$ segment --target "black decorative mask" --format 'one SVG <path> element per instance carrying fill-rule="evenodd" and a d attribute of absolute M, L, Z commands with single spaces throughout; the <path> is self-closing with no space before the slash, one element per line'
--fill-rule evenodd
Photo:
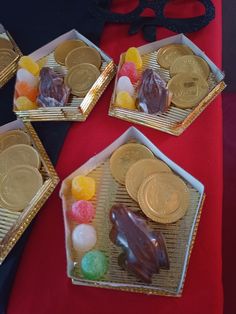
<path fill-rule="evenodd" d="M 107 6 L 107 1 L 101 0 L 92 0 L 90 6 L 89 10 L 92 15 L 102 19 L 106 22 L 117 23 L 130 24 L 129 33 L 131 35 L 137 33 L 141 28 L 144 35 L 145 40 L 150 41 L 156 41 L 156 27 L 161 26 L 166 28 L 174 32 L 179 33 L 190 33 L 196 31 L 209 24 L 210 21 L 214 19 L 215 15 L 215 8 L 211 0 L 196 0 L 203 4 L 205 8 L 205 14 L 194 17 L 188 18 L 171 18 L 165 17 L 164 12 L 165 7 L 171 0 L 139 0 L 139 4 L 135 9 L 130 12 L 125 14 L 117 13 L 112 12 L 105 8 L 105 1 Z M 149 17 L 141 16 L 142 12 L 147 8 L 151 9 L 155 12 L 155 16 Z"/>

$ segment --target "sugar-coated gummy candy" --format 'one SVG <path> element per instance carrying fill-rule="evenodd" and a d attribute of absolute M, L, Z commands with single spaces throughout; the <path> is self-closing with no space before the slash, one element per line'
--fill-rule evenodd
<path fill-rule="evenodd" d="M 115 102 L 115 106 L 117 106 L 126 109 L 135 110 L 136 108 L 135 104 L 135 100 L 131 97 L 129 93 L 124 91 L 121 91 L 117 94 Z"/>
<path fill-rule="evenodd" d="M 15 87 L 16 91 L 18 96 L 25 96 L 30 100 L 33 102 L 35 102 L 38 94 L 38 89 L 35 87 L 33 87 L 26 82 L 22 81 L 17 81 Z"/>
<path fill-rule="evenodd" d="M 26 69 L 27 70 L 31 73 L 36 76 L 39 74 L 39 70 L 40 70 L 39 66 L 31 57 L 27 56 L 22 56 L 20 59 L 18 64 L 20 68 Z"/>
<path fill-rule="evenodd" d="M 91 225 L 87 224 L 79 224 L 79 225 L 75 227 L 72 233 L 72 240 L 73 246 L 76 251 L 83 251 L 83 252 L 91 250 L 95 245 L 97 240 L 97 236 L 95 228 Z"/>
<path fill-rule="evenodd" d="M 17 71 L 17 81 L 23 81 L 29 84 L 30 86 L 35 87 L 38 85 L 38 78 L 36 77 L 27 70 L 22 68 Z"/>
<path fill-rule="evenodd" d="M 93 178 L 86 176 L 81 175 L 74 177 L 72 181 L 72 187 L 71 191 L 73 196 L 76 200 L 89 200 L 95 195 L 95 191 L 96 187 L 95 181 Z"/>
<path fill-rule="evenodd" d="M 125 91 L 129 93 L 131 97 L 132 96 L 134 95 L 134 88 L 129 78 L 130 77 L 125 76 L 121 76 L 118 80 L 116 88 L 116 93 L 119 93 L 121 91 Z"/>
<path fill-rule="evenodd" d="M 133 85 L 134 84 L 138 81 L 139 77 L 139 75 L 136 68 L 134 63 L 132 62 L 125 62 L 122 66 L 120 70 L 119 69 L 118 77 L 125 76 L 129 77 L 129 78 Z"/>
<path fill-rule="evenodd" d="M 133 62 L 135 65 L 136 69 L 141 69 L 142 67 L 142 60 L 139 52 L 137 48 L 133 47 L 130 47 L 127 51 L 125 55 L 125 62 Z"/>
<path fill-rule="evenodd" d="M 69 217 L 74 221 L 78 223 L 87 223 L 91 222 L 95 215 L 96 210 L 92 203 L 89 201 L 84 200 L 80 200 L 75 202 L 72 204 L 72 207 L 69 213 Z"/>
<path fill-rule="evenodd" d="M 38 109 L 37 103 L 33 102 L 26 97 L 25 96 L 21 96 L 19 97 L 15 100 L 15 103 L 16 109 L 20 111 L 25 110 L 31 110 Z"/>
<path fill-rule="evenodd" d="M 98 250 L 91 250 L 84 255 L 81 261 L 81 271 L 83 275 L 86 279 L 95 280 L 102 278 L 106 273 L 108 269 L 108 260 L 104 253 Z"/>

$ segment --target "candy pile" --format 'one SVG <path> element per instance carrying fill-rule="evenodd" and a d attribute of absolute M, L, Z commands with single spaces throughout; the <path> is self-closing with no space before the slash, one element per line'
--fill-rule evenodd
<path fill-rule="evenodd" d="M 75 40 L 67 40 L 58 45 L 54 52 L 55 61 L 61 66 L 65 66 L 67 69 L 67 74 L 63 76 L 62 71 L 56 72 L 51 68 L 45 66 L 45 58 L 35 62 L 30 56 L 22 56 L 18 64 L 19 68 L 17 72 L 17 79 L 15 87 L 15 92 L 14 103 L 17 110 L 30 110 L 37 109 L 40 107 L 61 107 L 66 105 L 70 94 L 80 97 L 84 97 L 100 75 L 101 57 L 99 53 L 95 48 L 86 46 L 83 41 L 74 39 Z"/>
<path fill-rule="evenodd" d="M 118 74 L 118 80 L 116 90 L 116 96 L 115 105 L 126 109 L 135 110 L 136 108 L 135 103 L 134 92 L 134 88 L 132 84 L 136 84 L 139 79 L 139 75 L 138 70 L 142 69 L 142 60 L 138 50 L 134 47 L 130 47 L 127 51 L 125 55 L 125 61 L 120 70 Z"/>
<path fill-rule="evenodd" d="M 0 178 L 1 182 L 0 189 L 0 207 L 15 211 L 20 211 L 28 206 L 35 195 L 43 185 L 43 179 L 39 170 L 41 163 L 38 152 L 31 146 L 31 142 L 29 137 L 23 130 L 13 130 L 0 134 Z"/>
<path fill-rule="evenodd" d="M 72 235 L 72 239 L 73 247 L 76 252 L 83 254 L 81 262 L 81 271 L 83 275 L 86 279 L 94 280 L 99 279 L 104 276 L 107 271 L 108 267 L 108 262 L 106 257 L 103 252 L 96 250 L 92 250 L 96 244 L 97 240 L 97 234 L 96 230 L 93 225 L 90 224 L 95 216 L 96 211 L 93 205 L 90 200 L 92 199 L 95 194 L 96 190 L 95 180 L 93 178 L 86 176 L 80 175 L 73 178 L 71 185 L 71 193 L 73 197 L 76 201 L 72 205 L 71 210 L 68 211 L 68 215 L 69 219 L 77 225 L 73 228 Z"/>
<path fill-rule="evenodd" d="M 38 83 L 39 79 L 38 77 L 40 69 L 38 64 L 31 59 L 31 58 L 27 56 L 22 56 L 18 64 L 20 69 L 17 72 L 17 79 L 15 87 L 15 95 L 14 99 L 15 99 L 14 103 L 17 110 L 30 110 L 39 108 L 36 101 L 38 94 Z"/>
<path fill-rule="evenodd" d="M 156 71 L 149 69 L 144 70 L 141 74 L 141 80 L 140 77 L 140 73 L 142 69 L 142 60 L 138 50 L 134 47 L 130 47 L 127 51 L 125 55 L 125 61 L 120 70 L 118 74 L 118 79 L 116 87 L 116 96 L 115 105 L 119 107 L 131 110 L 137 110 L 152 114 L 156 114 L 160 112 L 165 112 L 170 105 L 171 95 L 166 87 L 166 82 L 160 77 Z M 135 97 L 135 86 L 137 90 L 137 97 Z M 140 82 L 137 86 L 137 84 L 140 80 Z"/>
<path fill-rule="evenodd" d="M 171 78 L 168 83 L 160 76 L 156 70 L 148 68 L 143 69 L 142 60 L 138 50 L 133 47 L 129 48 L 125 54 L 125 59 L 117 75 L 115 106 L 131 110 L 138 110 L 146 113 L 153 114 L 163 113 L 167 111 L 171 103 L 182 109 L 191 108 L 195 106 L 205 97 L 208 92 L 209 88 L 207 80 L 210 73 L 210 69 L 206 61 L 201 57 L 194 55 L 193 51 L 188 46 L 181 44 L 171 44 L 160 48 L 157 52 L 157 62 L 163 69 L 168 70 Z"/>
<path fill-rule="evenodd" d="M 15 92 L 14 103 L 17 110 L 31 110 L 36 109 L 40 107 L 47 107 L 64 106 L 68 99 L 69 93 L 69 89 L 64 84 L 64 80 L 62 76 L 56 73 L 51 69 L 47 67 L 42 67 L 41 70 L 38 63 L 34 61 L 31 57 L 27 56 L 22 56 L 18 64 L 19 68 L 17 72 L 17 79 L 15 87 Z"/>

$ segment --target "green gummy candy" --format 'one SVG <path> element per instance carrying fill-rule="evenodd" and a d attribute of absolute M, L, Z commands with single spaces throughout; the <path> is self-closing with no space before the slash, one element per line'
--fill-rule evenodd
<path fill-rule="evenodd" d="M 99 279 L 107 272 L 108 266 L 108 262 L 107 258 L 104 253 L 98 250 L 91 250 L 84 255 L 81 261 L 81 270 L 83 275 L 86 279 L 95 280 Z"/>

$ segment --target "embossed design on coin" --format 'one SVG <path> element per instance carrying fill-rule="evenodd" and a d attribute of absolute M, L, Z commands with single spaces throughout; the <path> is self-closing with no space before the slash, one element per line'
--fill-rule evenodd
<path fill-rule="evenodd" d="M 110 159 L 110 169 L 113 176 L 118 182 L 124 185 L 125 183 L 125 177 L 127 172 L 131 165 L 138 161 L 138 160 L 146 158 L 154 158 L 153 153 L 145 146 L 141 144 L 135 143 L 129 143 L 121 146 L 113 153 Z"/>
<path fill-rule="evenodd" d="M 181 73 L 174 76 L 168 83 L 168 88 L 173 95 L 172 98 L 172 103 L 178 107 L 184 109 L 190 108 L 194 107 L 199 104 L 200 101 L 207 95 L 209 88 L 208 84 L 206 80 L 200 76 L 196 74 L 191 74 Z"/>
<path fill-rule="evenodd" d="M 207 79 L 210 73 L 210 69 L 206 61 L 202 58 L 198 56 L 192 55 L 188 55 L 177 58 L 176 61 L 171 65 L 170 70 L 170 74 L 173 78 L 173 76 L 180 73 L 195 74 L 199 75 L 206 79 Z"/>
<path fill-rule="evenodd" d="M 0 199 L 2 206 L 4 206 L 8 209 L 16 211 L 19 211 L 23 209 L 28 206 L 30 202 L 35 195 L 42 186 L 43 182 L 42 176 L 39 171 L 35 168 L 30 166 L 25 165 L 21 165 L 13 168 L 8 171 L 1 181 L 0 188 Z"/>
<path fill-rule="evenodd" d="M 98 68 L 100 68 L 101 64 L 101 56 L 98 51 L 94 48 L 90 47 L 80 47 L 71 51 L 66 57 L 65 61 L 65 65 L 69 68 L 71 68 L 73 66 L 83 63 L 89 63 L 94 65 Z"/>
<path fill-rule="evenodd" d="M 68 73 L 65 78 L 65 84 L 71 89 L 71 93 L 76 96 L 81 97 L 85 96 L 86 94 L 100 75 L 100 71 L 94 65 L 86 63 L 84 63 L 72 67 L 68 72 Z"/>
<path fill-rule="evenodd" d="M 30 145 L 30 138 L 28 134 L 21 130 L 12 130 L 1 134 L 0 135 L 0 152 L 1 152 L 11 146 L 18 144 L 23 144 Z"/>
<path fill-rule="evenodd" d="M 157 61 L 160 65 L 162 67 L 166 69 L 169 69 L 172 64 L 174 63 L 177 58 L 186 55 L 193 55 L 193 51 L 187 46 L 182 44 L 169 44 L 171 45 L 167 45 L 159 49 L 157 53 Z"/>
<path fill-rule="evenodd" d="M 28 165 L 32 166 L 36 168 L 39 168 L 40 164 L 40 160 L 38 152 L 31 146 L 23 144 L 17 144 L 19 145 L 14 145 L 4 150 L 0 155 L 0 177 L 7 173 L 10 169 L 18 165 Z"/>
<path fill-rule="evenodd" d="M 187 186 L 183 180 L 177 176 L 171 173 L 159 173 L 149 176 L 142 184 L 138 192 L 138 200 L 140 207 L 147 217 L 157 222 L 164 223 L 172 223 L 178 220 L 183 217 L 187 210 L 189 205 L 189 191 Z"/>

